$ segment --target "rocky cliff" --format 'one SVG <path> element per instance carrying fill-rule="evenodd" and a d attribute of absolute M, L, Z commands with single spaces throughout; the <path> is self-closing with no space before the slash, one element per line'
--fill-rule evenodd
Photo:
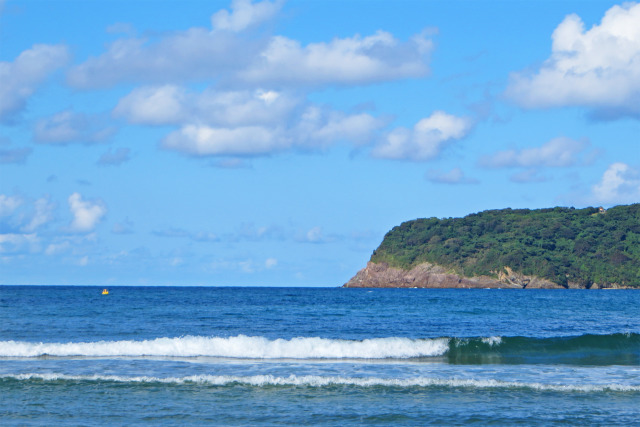
<path fill-rule="evenodd" d="M 356 288 L 475 288 L 554 289 L 560 289 L 564 287 L 547 280 L 515 273 L 508 267 L 498 273 L 497 278 L 485 276 L 473 277 L 463 277 L 445 269 L 444 267 L 428 263 L 422 263 L 409 270 L 391 267 L 386 263 L 378 263 L 368 262 L 367 266 L 346 283 L 343 287 Z"/>

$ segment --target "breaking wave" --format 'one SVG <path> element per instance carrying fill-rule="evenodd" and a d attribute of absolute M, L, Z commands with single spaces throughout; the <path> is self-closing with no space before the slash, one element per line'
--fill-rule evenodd
<path fill-rule="evenodd" d="M 0 376 L 0 384 L 11 382 L 51 383 L 55 382 L 72 383 L 94 382 L 128 384 L 158 384 L 181 385 L 233 386 L 233 385 L 259 387 L 277 386 L 288 387 L 308 387 L 319 388 L 337 386 L 349 386 L 365 388 L 377 387 L 396 388 L 429 388 L 438 387 L 442 388 L 481 389 L 519 389 L 539 391 L 574 392 L 590 393 L 597 392 L 640 392 L 640 386 L 636 385 L 606 384 L 555 384 L 512 382 L 489 379 L 485 380 L 463 379 L 451 379 L 423 377 L 408 379 L 366 377 L 316 376 L 312 375 L 302 376 L 291 375 L 286 377 L 281 377 L 270 375 L 236 376 L 195 375 L 193 376 L 161 378 L 144 376 L 90 375 L 78 375 L 31 373 Z"/>
<path fill-rule="evenodd" d="M 541 338 L 517 337 L 449 338 L 415 339 L 398 337 L 351 340 L 304 337 L 288 339 L 273 339 L 240 335 L 233 337 L 212 337 L 190 336 L 137 341 L 133 340 L 55 343 L 38 343 L 19 341 L 0 341 L 0 357 L 40 357 L 44 356 L 63 357 L 195 357 L 199 356 L 246 359 L 413 359 L 438 357 L 450 363 L 469 363 L 474 364 L 497 363 L 557 363 L 609 365 L 613 364 L 640 365 L 640 334 L 620 334 Z"/>
<path fill-rule="evenodd" d="M 135 341 L 113 341 L 54 343 L 36 343 L 13 341 L 0 341 L 0 357 L 79 356 L 99 357 L 118 356 L 152 356 L 191 357 L 200 356 L 253 359 L 278 359 L 282 358 L 303 359 L 345 359 L 417 358 L 444 355 L 448 349 L 449 339 L 372 338 L 360 341 L 317 338 L 271 339 L 241 335 L 227 338 L 190 336 L 175 338 L 158 338 L 153 340 Z"/>

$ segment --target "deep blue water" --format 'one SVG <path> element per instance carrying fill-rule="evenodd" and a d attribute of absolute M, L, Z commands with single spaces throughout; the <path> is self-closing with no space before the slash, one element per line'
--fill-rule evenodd
<path fill-rule="evenodd" d="M 578 290 L 466 290 L 394 289 L 116 287 L 105 297 L 97 287 L 0 287 L 0 422 L 4 425 L 204 424 L 244 425 L 251 424 L 439 424 L 640 424 L 640 291 Z"/>

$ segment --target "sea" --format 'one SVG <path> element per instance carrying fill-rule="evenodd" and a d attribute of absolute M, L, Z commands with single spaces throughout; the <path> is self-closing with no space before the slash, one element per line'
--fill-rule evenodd
<path fill-rule="evenodd" d="M 0 425 L 336 425 L 640 425 L 640 290 L 383 289 L 223 287 L 112 287 L 105 296 L 98 287 L 0 286 Z"/>

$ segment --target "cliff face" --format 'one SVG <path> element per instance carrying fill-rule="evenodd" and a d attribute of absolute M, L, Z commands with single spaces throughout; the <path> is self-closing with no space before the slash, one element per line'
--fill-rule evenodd
<path fill-rule="evenodd" d="M 495 278 L 486 276 L 472 277 L 462 277 L 456 274 L 449 272 L 443 267 L 428 263 L 422 263 L 409 270 L 390 267 L 387 263 L 378 263 L 368 262 L 367 266 L 346 283 L 343 287 L 358 288 L 509 288 L 520 289 L 525 288 L 530 289 L 534 288 L 543 289 L 562 289 L 562 286 L 544 279 L 526 276 L 515 273 L 508 267 Z"/>

